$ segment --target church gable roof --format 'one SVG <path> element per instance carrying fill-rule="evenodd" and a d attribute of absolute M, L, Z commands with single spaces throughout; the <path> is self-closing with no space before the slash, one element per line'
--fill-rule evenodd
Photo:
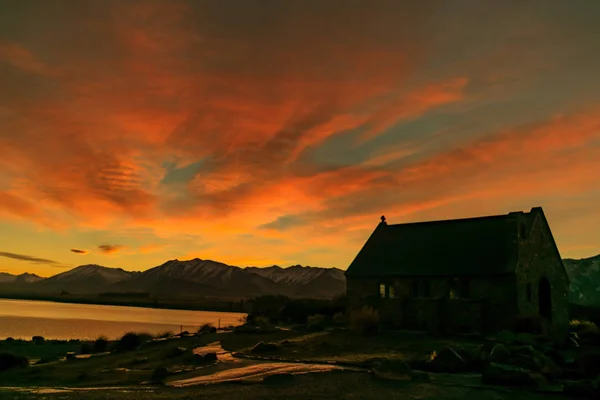
<path fill-rule="evenodd" d="M 518 230 L 516 212 L 505 215 L 449 220 L 388 225 L 382 220 L 346 271 L 346 276 L 355 277 L 415 276 L 436 275 L 456 276 L 465 275 L 494 275 L 514 272 L 517 262 Z"/>

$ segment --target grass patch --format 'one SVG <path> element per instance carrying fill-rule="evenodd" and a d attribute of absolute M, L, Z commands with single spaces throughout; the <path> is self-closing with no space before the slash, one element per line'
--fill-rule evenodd
<path fill-rule="evenodd" d="M 129 332 L 124 335 L 116 342 L 114 350 L 117 352 L 129 352 L 137 350 L 142 344 L 152 339 L 152 335 L 145 333 L 141 333 Z"/>
<path fill-rule="evenodd" d="M 380 319 L 378 311 L 372 308 L 368 307 L 364 307 L 360 309 L 355 310 L 350 313 L 349 320 L 349 327 L 352 331 L 366 336 L 371 335 L 377 334 L 380 329 Z"/>

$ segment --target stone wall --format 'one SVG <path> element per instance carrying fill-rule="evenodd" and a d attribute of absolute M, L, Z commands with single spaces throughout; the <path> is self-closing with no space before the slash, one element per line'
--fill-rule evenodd
<path fill-rule="evenodd" d="M 369 304 L 379 309 L 382 320 L 396 326 L 412 329 L 425 329 L 433 331 L 449 330 L 454 331 L 497 331 L 511 328 L 518 314 L 516 299 L 516 288 L 514 276 L 468 279 L 469 299 L 448 300 L 452 277 L 440 277 L 400 278 L 387 280 L 347 278 L 347 295 L 351 309 Z M 429 281 L 429 298 L 411 298 L 411 289 L 414 279 Z M 379 283 L 395 285 L 396 299 L 379 299 Z"/>
<path fill-rule="evenodd" d="M 550 282 L 552 310 L 551 333 L 559 342 L 566 338 L 568 329 L 569 319 L 568 303 L 567 299 L 569 283 L 561 258 L 557 251 L 551 231 L 541 211 L 534 210 L 530 213 L 521 215 L 519 223 L 524 225 L 524 232 L 519 231 L 519 264 L 517 268 L 517 299 L 519 314 L 523 316 L 539 316 L 539 285 L 541 278 L 546 278 Z"/>

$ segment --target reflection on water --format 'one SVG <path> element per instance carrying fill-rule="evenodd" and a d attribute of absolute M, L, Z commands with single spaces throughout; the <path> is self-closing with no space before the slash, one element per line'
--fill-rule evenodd
<path fill-rule="evenodd" d="M 237 325 L 244 314 L 236 313 L 155 309 L 149 308 L 61 303 L 41 301 L 15 300 L 8 300 L 0 299 L 0 339 L 8 337 L 28 339 L 35 335 L 43 336 L 48 339 L 94 339 L 101 335 L 111 338 L 116 338 L 128 331 L 142 331 L 154 334 L 168 330 L 178 333 L 183 325 L 183 330 L 194 330 L 203 323 L 211 323 L 216 326 L 220 321 L 220 326 Z"/>

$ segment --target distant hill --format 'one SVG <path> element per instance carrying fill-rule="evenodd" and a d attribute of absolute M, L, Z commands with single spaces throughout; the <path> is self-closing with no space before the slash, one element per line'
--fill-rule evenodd
<path fill-rule="evenodd" d="M 49 278 L 34 282 L 30 287 L 37 291 L 49 292 L 50 291 L 64 291 L 78 293 L 97 293 L 102 292 L 105 288 L 122 281 L 131 279 L 140 273 L 127 271 L 120 268 L 110 268 L 91 264 L 93 265 L 82 265 L 68 271 L 60 273 Z"/>
<path fill-rule="evenodd" d="M 165 295 L 172 294 L 216 297 L 247 298 L 270 294 L 285 295 L 291 297 L 320 298 L 331 298 L 343 293 L 345 289 L 345 282 L 343 271 L 334 269 L 295 266 L 287 268 L 275 267 L 261 268 L 253 267 L 241 268 L 210 260 L 195 259 L 186 261 L 172 260 L 161 265 L 143 272 L 133 279 L 115 284 L 111 291 L 147 291 L 154 294 Z M 338 278 L 331 278 L 335 274 Z"/>
<path fill-rule="evenodd" d="M 287 268 L 275 266 L 265 268 L 249 267 L 243 268 L 209 260 L 196 259 L 190 260 L 171 260 L 160 265 L 142 272 L 132 272 L 117 268 L 112 268 L 96 265 L 83 265 L 45 279 L 39 278 L 19 287 L 23 291 L 34 293 L 53 293 L 65 291 L 74 294 L 96 294 L 106 292 L 147 292 L 153 296 L 168 297 L 208 297 L 231 298 L 249 298 L 264 295 L 284 295 L 295 298 L 332 298 L 345 292 L 345 278 L 342 270 L 295 265 Z M 0 274 L 0 288 L 8 286 L 2 284 L 3 280 L 14 282 L 14 276 L 6 277 Z"/>
<path fill-rule="evenodd" d="M 573 259 L 567 259 L 563 260 L 566 269 L 570 279 L 570 284 L 569 301 L 573 303 L 584 305 L 591 305 L 600 306 L 600 254 L 596 256 L 577 260 Z"/>
<path fill-rule="evenodd" d="M 25 273 L 19 275 L 15 275 L 3 272 L 0 272 L 0 284 L 6 283 L 19 284 L 30 283 L 39 281 L 45 279 L 36 275 L 35 274 Z"/>
<path fill-rule="evenodd" d="M 345 292 L 345 280 L 344 271 L 336 268 L 323 268 L 295 265 L 287 268 L 276 266 L 262 268 L 252 267 L 248 267 L 244 270 L 266 278 L 278 284 L 280 290 L 290 297 L 302 297 L 305 292 L 311 293 L 314 298 L 323 298 L 330 297 L 333 289 L 337 295 Z"/>

